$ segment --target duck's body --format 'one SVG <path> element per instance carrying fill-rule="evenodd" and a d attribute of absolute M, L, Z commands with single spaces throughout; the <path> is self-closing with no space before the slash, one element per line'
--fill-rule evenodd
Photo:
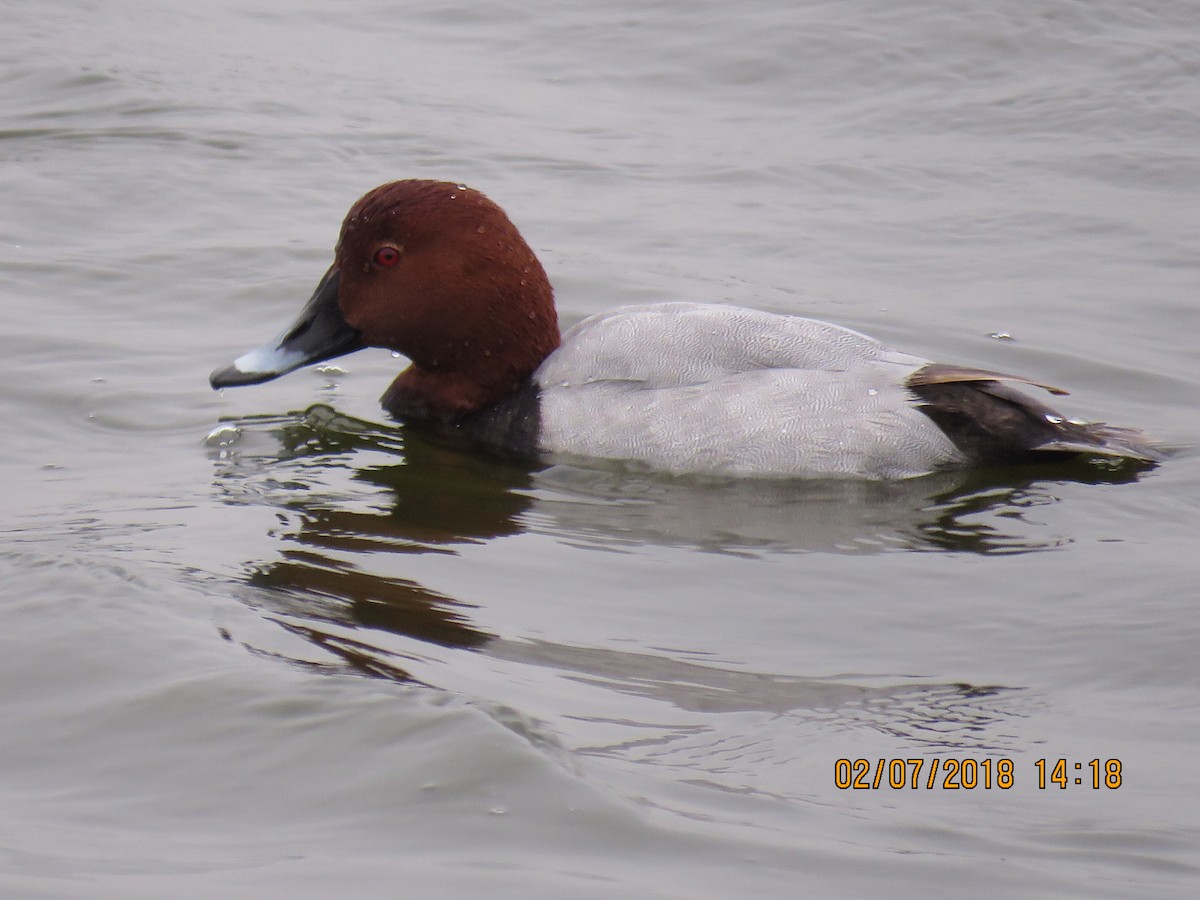
<path fill-rule="evenodd" d="M 366 345 L 391 347 L 413 360 L 384 396 L 384 406 L 397 417 L 452 422 L 483 441 L 513 450 L 632 461 L 665 471 L 760 476 L 903 478 L 978 462 L 1007 462 L 1073 452 L 1154 460 L 1156 451 L 1135 431 L 1073 422 L 1002 381 L 1035 382 L 987 371 L 938 364 L 893 350 L 858 332 L 816 320 L 716 305 L 673 303 L 622 308 L 584 320 L 559 339 L 550 288 L 541 266 L 502 211 L 480 194 L 457 185 L 409 180 L 382 186 L 361 199 L 345 220 L 335 262 L 294 328 L 273 343 L 212 374 L 213 387 L 261 381 Z"/>
<path fill-rule="evenodd" d="M 963 461 L 953 443 L 916 405 L 903 383 L 924 361 L 888 349 L 862 334 L 814 320 L 717 305 L 669 303 L 620 309 L 585 320 L 565 335 L 562 345 L 532 375 L 540 395 L 540 450 L 577 455 L 633 460 L 669 471 L 745 475 L 804 474 L 885 478 L 911 476 Z"/>

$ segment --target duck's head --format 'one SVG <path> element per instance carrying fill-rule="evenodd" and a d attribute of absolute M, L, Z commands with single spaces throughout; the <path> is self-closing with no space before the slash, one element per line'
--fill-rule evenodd
<path fill-rule="evenodd" d="M 343 223 L 333 262 L 295 323 L 275 340 L 214 371 L 209 378 L 213 389 L 264 382 L 296 369 L 371 346 L 397 350 L 412 362 L 384 395 L 384 406 L 393 414 L 451 421 L 492 404 L 514 391 L 560 343 L 551 287 L 541 264 L 502 209 L 476 190 L 452 183 L 406 179 L 375 188 L 354 204 Z"/>

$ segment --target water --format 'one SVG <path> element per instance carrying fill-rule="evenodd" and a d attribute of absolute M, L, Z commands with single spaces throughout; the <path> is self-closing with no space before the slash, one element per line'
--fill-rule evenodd
<path fill-rule="evenodd" d="M 1196 424 L 1200 102 L 1196 7 L 1176 2 L 830 3 L 493 4 L 411 9 L 365 3 L 6 3 L 0 69 L 5 215 L 0 223 L 0 293 L 5 307 L 0 570 L 0 894 L 16 897 L 395 896 L 400 884 L 437 897 L 1195 896 L 1200 863 L 1194 747 L 1200 736 Z M 537 468 L 489 458 L 387 422 L 375 401 L 400 363 L 378 350 L 219 397 L 206 389 L 206 373 L 286 325 L 327 266 L 341 214 L 362 191 L 397 176 L 465 180 L 503 204 L 548 265 L 564 324 L 618 304 L 675 299 L 724 301 L 833 319 L 925 356 L 1022 372 L 1072 389 L 1063 413 L 1145 427 L 1178 449 L 1174 459 L 1147 475 L 1094 467 L 947 476 L 894 485 L 711 483 L 596 467 Z M 1012 760 L 1013 787 L 839 790 L 834 765 L 838 759 Z M 1068 760 L 1069 787 L 1038 789 L 1036 760 Z M 1092 789 L 1090 760 L 1121 760 L 1121 787 Z"/>

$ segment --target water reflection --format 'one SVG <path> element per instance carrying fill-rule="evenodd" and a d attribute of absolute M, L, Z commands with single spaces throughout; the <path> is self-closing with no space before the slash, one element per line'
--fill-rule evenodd
<path fill-rule="evenodd" d="M 413 554 L 457 554 L 465 547 L 528 533 L 591 549 L 636 553 L 660 546 L 723 554 L 932 552 L 1017 553 L 1051 550 L 1070 541 L 1025 518 L 1028 510 L 1057 502 L 1054 489 L 1065 481 L 1118 482 L 1137 479 L 1137 471 L 1083 464 L 1053 468 L 947 474 L 900 483 L 727 481 L 667 477 L 612 468 L 536 464 L 485 456 L 436 433 L 364 423 L 320 405 L 297 415 L 242 419 L 214 431 L 215 486 L 227 503 L 267 506 L 277 513 L 279 552 L 273 559 L 247 561 L 247 578 L 269 617 L 340 660 L 347 670 L 399 680 L 416 680 L 435 663 L 452 662 L 445 650 L 475 649 L 497 664 L 541 667 L 576 684 L 660 702 L 680 714 L 747 712 L 862 724 L 938 746 L 987 746 L 992 724 L 1004 720 L 1007 690 L 891 678 L 883 683 L 756 673 L 660 655 L 512 639 L 492 634 L 475 622 L 476 607 L 405 576 Z M 671 744 L 709 726 L 662 724 L 654 740 Z M 453 681 L 457 666 L 441 666 L 439 686 Z"/>
<path fill-rule="evenodd" d="M 285 417 L 259 417 L 240 420 L 234 427 L 236 438 L 220 438 L 213 454 L 217 464 L 217 488 L 228 502 L 275 502 L 300 516 L 300 528 L 287 539 L 308 547 L 355 552 L 432 552 L 443 546 L 487 540 L 523 530 L 518 518 L 531 502 L 525 493 L 531 485 L 531 466 L 465 453 L 447 443 L 410 431 L 367 423 L 340 415 L 327 406 L 315 406 L 304 412 Z"/>
<path fill-rule="evenodd" d="M 406 679 L 410 677 L 400 661 L 331 628 L 335 626 L 385 631 L 443 647 L 478 648 L 492 637 L 472 624 L 467 613 L 470 605 L 409 580 L 362 568 L 375 553 L 454 553 L 453 546 L 479 542 L 520 532 L 519 516 L 532 502 L 522 490 L 530 485 L 530 468 L 462 453 L 442 443 L 341 416 L 329 407 L 318 406 L 296 416 L 251 418 L 216 430 L 217 487 L 226 502 L 265 504 L 279 509 L 281 552 L 276 560 L 247 563 L 249 583 L 270 590 L 264 594 L 277 621 L 343 659 L 351 668 Z"/>
<path fill-rule="evenodd" d="M 535 480 L 538 511 L 554 534 L 614 549 L 647 545 L 690 547 L 709 552 L 748 554 L 776 552 L 878 553 L 892 551 L 957 551 L 978 554 L 1007 554 L 1052 550 L 1070 542 L 1069 536 L 1050 534 L 1026 516 L 1029 510 L 1059 502 L 1053 490 L 1059 483 L 1119 483 L 1138 479 L 1138 468 L 1081 461 L 1051 466 L 948 472 L 900 482 L 720 480 L 666 477 L 623 471 L 558 465 L 539 472 Z"/>
<path fill-rule="evenodd" d="M 711 660 L 698 663 L 657 655 L 598 648 L 567 647 L 550 642 L 497 640 L 488 650 L 492 655 L 524 664 L 543 666 L 577 682 L 668 704 L 674 710 L 700 714 L 700 719 L 683 724 L 670 722 L 638 723 L 641 730 L 653 729 L 653 736 L 634 740 L 639 748 L 666 747 L 682 740 L 694 744 L 702 734 L 719 741 L 719 730 L 713 727 L 713 714 L 762 713 L 813 723 L 829 722 L 843 728 L 859 726 L 939 749 L 1001 749 L 1008 743 L 994 728 L 1019 714 L 1014 699 L 1022 689 L 909 679 L 853 677 L 806 677 L 754 672 L 725 667 Z M 596 746 L 584 749 L 599 754 L 629 751 L 631 742 Z M 613 720 L 611 724 L 631 726 L 627 720 Z"/>
<path fill-rule="evenodd" d="M 348 552 L 452 552 L 453 546 L 532 531 L 608 549 L 671 545 L 719 553 L 808 552 L 869 553 L 922 550 L 957 551 L 981 554 L 1033 552 L 1062 546 L 1070 536 L 1050 535 L 1026 518 L 1028 510 L 1058 502 L 1054 487 L 1064 483 L 1114 484 L 1136 481 L 1143 472 L 1134 465 L 1084 461 L 1025 467 L 945 473 L 900 482 L 739 480 L 665 476 L 611 466 L 545 465 L 484 455 L 443 434 L 371 424 L 343 416 L 325 405 L 285 417 L 248 418 L 214 431 L 218 489 L 228 502 L 276 503 L 299 515 L 298 528 L 284 539 L 307 547 Z"/>

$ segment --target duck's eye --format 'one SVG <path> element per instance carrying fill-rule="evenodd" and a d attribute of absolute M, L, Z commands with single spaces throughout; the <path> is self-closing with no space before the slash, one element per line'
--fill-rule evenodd
<path fill-rule="evenodd" d="M 401 254 L 397 248 L 390 246 L 385 246 L 378 249 L 375 253 L 373 259 L 375 264 L 381 267 L 388 268 L 394 267 L 399 261 Z"/>

